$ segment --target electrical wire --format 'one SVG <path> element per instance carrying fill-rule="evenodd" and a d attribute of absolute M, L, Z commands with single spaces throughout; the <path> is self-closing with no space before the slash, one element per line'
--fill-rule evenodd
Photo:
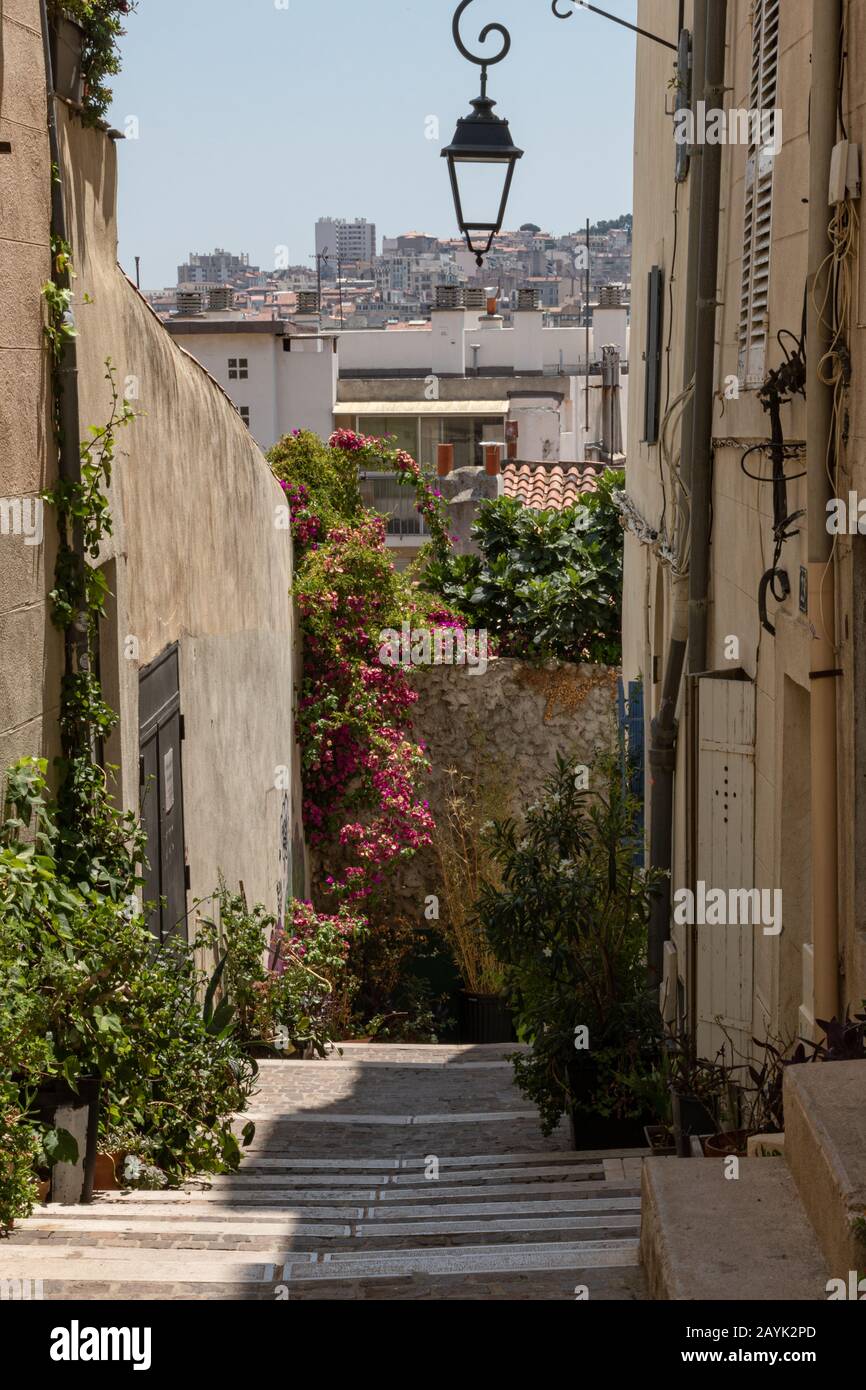
<path fill-rule="evenodd" d="M 819 361 L 817 368 L 818 380 L 832 391 L 832 426 L 829 432 L 824 465 L 832 496 L 836 494 L 839 473 L 848 439 L 847 398 L 851 380 L 851 358 L 848 343 L 854 294 L 854 267 L 857 260 L 860 218 L 850 198 L 835 206 L 828 230 L 831 249 L 817 272 L 813 288 L 813 301 L 821 326 L 830 337 L 830 345 Z M 838 544 L 838 535 L 834 535 L 830 553 L 821 578 L 819 593 L 819 617 L 827 641 L 832 641 L 825 619 L 824 600 L 827 578 L 834 563 Z M 816 290 L 823 277 L 825 284 L 823 297 L 819 305 Z"/>

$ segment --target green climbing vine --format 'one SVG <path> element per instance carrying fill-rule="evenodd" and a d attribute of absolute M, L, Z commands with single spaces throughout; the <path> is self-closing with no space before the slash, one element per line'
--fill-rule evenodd
<path fill-rule="evenodd" d="M 117 715 L 104 700 L 98 672 L 98 624 L 105 615 L 109 589 L 105 573 L 95 565 L 105 538 L 112 534 L 112 520 L 108 496 L 119 431 L 134 421 L 135 413 L 118 390 L 113 362 L 105 359 L 105 376 L 110 392 L 110 410 L 106 424 L 89 428 L 88 437 L 78 443 L 79 465 L 76 477 L 62 477 L 41 496 L 56 511 L 58 545 L 53 589 L 50 594 L 53 624 L 65 634 L 67 657 L 60 695 L 60 737 L 58 808 L 63 859 L 70 868 L 91 883 L 99 883 L 114 897 L 128 890 L 131 854 L 140 853 L 140 836 L 134 816 L 119 817 L 108 799 L 104 773 L 94 755 L 97 742 L 107 737 L 117 723 Z M 71 313 L 73 266 L 70 246 L 56 236 L 52 240 L 52 280 L 42 287 L 47 310 L 45 333 L 52 363 L 55 437 L 59 449 L 63 449 L 64 352 L 76 333 Z"/>

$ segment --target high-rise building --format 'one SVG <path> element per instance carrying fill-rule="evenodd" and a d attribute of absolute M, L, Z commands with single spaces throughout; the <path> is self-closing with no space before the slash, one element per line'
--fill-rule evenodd
<path fill-rule="evenodd" d="M 230 284 L 239 278 L 246 277 L 250 271 L 256 272 L 259 268 L 250 266 L 248 254 L 235 255 L 217 247 L 212 253 L 190 253 L 188 263 L 178 266 L 177 281 L 179 285 L 189 285 L 196 284 L 220 286 Z"/>
<path fill-rule="evenodd" d="M 342 219 L 320 218 L 316 225 L 316 255 L 327 254 L 332 265 L 336 266 L 337 260 L 347 263 L 372 261 L 376 254 L 376 225 L 363 219 L 348 221 Z"/>

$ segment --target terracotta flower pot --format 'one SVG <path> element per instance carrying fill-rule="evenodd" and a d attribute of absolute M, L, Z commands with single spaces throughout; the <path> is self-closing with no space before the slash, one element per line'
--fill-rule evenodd
<path fill-rule="evenodd" d="M 96 1157 L 94 1180 L 94 1191 L 105 1191 L 120 1190 L 122 1184 L 118 1181 L 117 1174 L 118 1169 L 122 1167 L 124 1156 L 121 1152 L 113 1153 L 98 1153 Z"/>
<path fill-rule="evenodd" d="M 725 1157 L 733 1155 L 745 1155 L 746 1153 L 749 1131 L 741 1130 L 706 1136 L 702 1141 L 704 1154 L 708 1157 Z"/>
<path fill-rule="evenodd" d="M 747 1142 L 750 1131 L 742 1130 L 707 1136 L 703 1141 L 704 1157 L 725 1157 L 735 1155 L 745 1156 L 747 1149 Z"/>

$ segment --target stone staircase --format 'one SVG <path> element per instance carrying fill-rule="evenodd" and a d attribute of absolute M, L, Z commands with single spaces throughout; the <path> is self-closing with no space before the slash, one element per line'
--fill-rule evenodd
<path fill-rule="evenodd" d="M 265 1062 L 261 1066 L 260 1089 L 246 1118 L 256 1119 L 257 1135 L 239 1173 L 185 1186 L 182 1191 L 99 1193 L 91 1206 L 43 1206 L 0 1245 L 0 1278 L 42 1281 L 42 1296 L 51 1299 L 576 1299 L 633 1299 L 645 1296 L 639 1263 L 640 1155 L 630 1151 L 575 1154 L 565 1127 L 548 1139 L 541 1137 L 536 1114 L 514 1087 L 508 1047 L 378 1046 L 345 1043 L 342 1054 L 323 1062 Z"/>
<path fill-rule="evenodd" d="M 830 1279 L 840 1279 L 849 1288 L 852 1274 L 866 1276 L 866 1244 L 860 1224 L 866 1217 L 866 1066 L 861 1062 L 801 1065 L 786 1069 L 784 1080 L 785 1120 L 784 1157 L 740 1159 L 738 1177 L 728 1177 L 725 1160 L 651 1158 L 643 1166 L 641 1254 L 652 1298 L 675 1300 L 827 1300 Z"/>

